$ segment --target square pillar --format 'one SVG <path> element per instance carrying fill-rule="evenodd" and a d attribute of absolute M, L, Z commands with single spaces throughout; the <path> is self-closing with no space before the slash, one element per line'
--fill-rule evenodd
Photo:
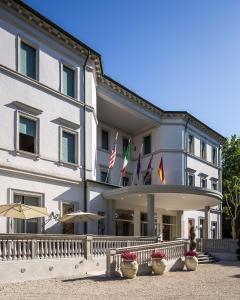
<path fill-rule="evenodd" d="M 148 219 L 147 228 L 147 232 L 148 236 L 153 236 L 155 235 L 155 231 L 154 216 L 155 204 L 154 195 L 152 194 L 148 195 L 147 196 L 147 221 Z"/>
<path fill-rule="evenodd" d="M 204 211 L 205 215 L 204 222 L 204 237 L 205 239 L 209 239 L 210 237 L 210 208 L 209 206 L 205 206 Z"/>
<path fill-rule="evenodd" d="M 114 235 L 116 234 L 115 229 L 115 200 L 111 199 L 110 199 L 108 200 L 107 201 L 107 207 L 106 226 L 106 231 L 108 235 Z"/>
<path fill-rule="evenodd" d="M 177 211 L 177 233 L 176 231 L 177 238 L 184 238 L 183 229 L 184 226 L 183 221 L 183 211 Z"/>
<path fill-rule="evenodd" d="M 140 228 L 141 224 L 140 215 L 140 211 L 136 210 L 134 210 L 134 236 L 140 236 Z"/>

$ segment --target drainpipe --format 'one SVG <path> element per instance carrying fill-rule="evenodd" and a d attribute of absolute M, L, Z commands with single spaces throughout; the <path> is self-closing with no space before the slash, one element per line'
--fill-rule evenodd
<path fill-rule="evenodd" d="M 184 158 L 184 185 L 188 184 L 187 183 L 187 176 L 186 172 L 187 166 L 187 143 L 186 134 L 188 125 L 190 121 L 190 119 L 189 117 L 185 125 L 184 136 L 184 152 L 185 150 L 184 156 L 185 160 Z"/>
<path fill-rule="evenodd" d="M 84 106 L 84 125 L 83 144 L 83 168 L 84 166 L 83 173 L 83 181 L 84 187 L 83 191 L 84 207 L 84 211 L 87 212 L 87 185 L 86 180 L 87 176 L 86 171 L 86 148 L 86 134 L 87 136 L 86 129 L 86 65 L 90 55 L 90 50 L 88 50 L 88 53 L 86 58 L 84 62 L 83 69 L 83 88 L 84 96 L 83 94 Z M 88 233 L 87 232 L 87 222 L 84 222 L 84 234 Z"/>

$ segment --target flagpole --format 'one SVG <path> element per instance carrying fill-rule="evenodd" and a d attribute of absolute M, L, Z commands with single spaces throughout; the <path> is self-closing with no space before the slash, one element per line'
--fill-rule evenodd
<path fill-rule="evenodd" d="M 110 168 L 108 168 L 107 175 L 105 181 L 105 183 L 107 183 L 109 174 Z"/>
<path fill-rule="evenodd" d="M 124 156 L 123 167 L 124 165 L 125 159 L 128 151 L 130 151 L 130 150 L 129 146 L 130 148 L 131 138 L 129 138 L 128 145 L 126 152 L 125 152 Z M 122 168 L 119 182 L 119 186 L 120 186 L 121 180 L 123 176 L 122 177 L 123 173 L 122 175 L 123 168 L 122 166 Z M 129 161 L 127 161 L 127 165 L 128 163 Z M 130 160 L 130 156 L 129 159 Z"/>
<path fill-rule="evenodd" d="M 134 180 L 136 176 L 136 173 L 138 165 L 138 161 L 137 159 L 137 163 L 135 171 L 133 177 L 132 182 L 132 186 L 134 184 Z M 140 159 L 141 161 L 141 156 L 143 147 L 143 143 L 142 142 L 139 154 L 140 155 Z M 138 180 L 138 185 L 139 183 L 139 178 Z"/>

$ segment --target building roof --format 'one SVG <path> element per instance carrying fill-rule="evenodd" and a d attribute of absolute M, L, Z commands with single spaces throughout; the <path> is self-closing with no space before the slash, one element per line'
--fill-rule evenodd
<path fill-rule="evenodd" d="M 53 36 L 59 40 L 66 45 L 78 51 L 83 55 L 89 55 L 89 58 L 94 61 L 98 81 L 108 86 L 117 92 L 129 98 L 129 100 L 134 102 L 148 110 L 159 115 L 164 118 L 172 117 L 175 118 L 182 118 L 184 119 L 194 126 L 205 132 L 221 143 L 225 142 L 226 138 L 214 130 L 186 111 L 165 111 L 129 89 L 105 74 L 104 74 L 101 56 L 99 53 L 57 25 L 47 18 L 42 15 L 31 7 L 19 0 L 1 0 L 1 2 L 14 11 L 21 17 L 28 21 L 28 23 L 36 25 L 43 30 L 47 31 L 49 35 Z"/>

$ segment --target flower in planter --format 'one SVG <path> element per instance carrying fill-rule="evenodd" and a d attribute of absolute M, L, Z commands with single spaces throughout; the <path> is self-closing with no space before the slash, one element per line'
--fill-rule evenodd
<path fill-rule="evenodd" d="M 132 261 L 133 261 L 137 259 L 137 254 L 133 252 L 125 251 L 127 252 L 123 252 L 121 255 L 121 257 L 123 260 Z"/>
<path fill-rule="evenodd" d="M 166 257 L 165 253 L 164 253 L 160 251 L 153 251 L 151 255 L 151 258 L 155 258 L 162 259 L 166 258 Z"/>
<path fill-rule="evenodd" d="M 186 252 L 185 256 L 197 257 L 195 256 L 197 256 L 197 252 L 192 250 L 191 250 L 187 252 Z"/>

